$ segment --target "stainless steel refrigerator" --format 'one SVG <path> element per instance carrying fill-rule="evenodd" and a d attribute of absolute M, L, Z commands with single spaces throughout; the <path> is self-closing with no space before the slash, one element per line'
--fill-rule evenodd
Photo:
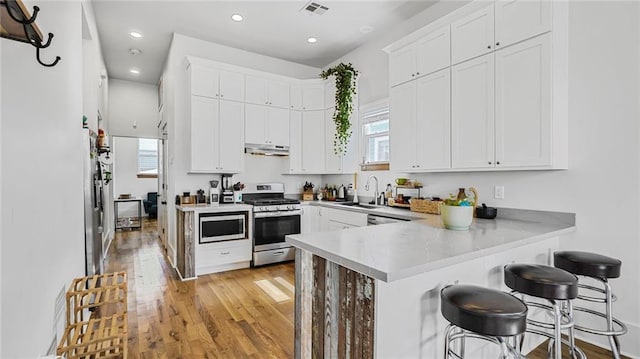
<path fill-rule="evenodd" d="M 103 180 L 97 145 L 97 134 L 89 129 L 83 129 L 84 149 L 83 153 L 84 159 L 84 206 L 85 228 L 85 243 L 86 275 L 102 274 L 103 270 L 103 250 L 102 246 L 103 218 Z"/>

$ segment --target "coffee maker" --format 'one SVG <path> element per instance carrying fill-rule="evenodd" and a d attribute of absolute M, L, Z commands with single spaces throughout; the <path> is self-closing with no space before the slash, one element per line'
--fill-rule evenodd
<path fill-rule="evenodd" d="M 222 174 L 222 194 L 220 199 L 220 203 L 222 203 L 229 204 L 234 203 L 233 182 L 231 180 L 232 174 Z"/>
<path fill-rule="evenodd" d="M 209 199 L 210 205 L 214 206 L 218 206 L 220 201 L 220 190 L 218 186 L 220 181 L 216 180 L 211 180 L 210 183 L 209 195 Z"/>

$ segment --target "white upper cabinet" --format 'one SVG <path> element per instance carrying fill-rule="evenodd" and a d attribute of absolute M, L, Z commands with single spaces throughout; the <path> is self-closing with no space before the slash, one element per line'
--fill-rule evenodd
<path fill-rule="evenodd" d="M 289 110 L 272 107 L 262 105 L 246 104 L 245 123 L 245 133 L 244 142 L 252 144 L 264 144 L 278 146 L 289 146 Z"/>
<path fill-rule="evenodd" d="M 450 68 L 442 70 L 416 80 L 417 86 L 416 93 L 417 109 L 416 125 L 414 133 L 416 145 L 416 170 L 423 170 L 446 169 L 450 168 L 450 129 L 451 119 L 450 112 L 451 108 L 450 93 Z"/>
<path fill-rule="evenodd" d="M 232 101 L 223 101 L 213 98 L 197 96 L 190 96 L 190 172 L 199 173 L 237 173 L 242 171 L 244 154 L 244 104 Z"/>
<path fill-rule="evenodd" d="M 390 81 L 390 86 L 395 86 L 415 78 L 417 69 L 417 57 L 416 44 L 412 43 L 404 47 L 393 52 L 389 55 Z"/>
<path fill-rule="evenodd" d="M 496 48 L 498 49 L 538 35 L 550 31 L 552 27 L 551 23 L 552 15 L 552 1 L 546 0 L 500 0 L 495 3 L 495 38 Z"/>
<path fill-rule="evenodd" d="M 452 67 L 451 110 L 452 121 L 451 123 L 452 167 L 468 169 L 489 168 L 495 167 L 494 151 L 494 54 L 489 54 Z"/>
<path fill-rule="evenodd" d="M 302 163 L 301 168 L 303 173 L 320 174 L 324 172 L 325 122 L 324 111 L 304 111 L 302 117 Z"/>
<path fill-rule="evenodd" d="M 426 75 L 445 68 L 451 65 L 450 46 L 450 26 L 448 25 L 436 30 L 416 42 L 417 58 L 417 62 L 416 77 Z"/>
<path fill-rule="evenodd" d="M 450 26 L 448 25 L 431 32 L 417 41 L 395 51 L 391 53 L 389 58 L 390 74 L 390 85 L 395 86 L 418 77 L 426 75 L 450 66 L 451 62 L 450 49 Z"/>
<path fill-rule="evenodd" d="M 216 69 L 199 66 L 189 66 L 190 77 L 191 94 L 194 95 L 212 98 L 217 98 L 235 101 L 244 101 L 244 74 L 237 72 Z"/>
<path fill-rule="evenodd" d="M 290 109 L 299 111 L 306 110 L 324 110 L 324 85 L 321 83 L 312 83 L 314 84 L 291 85 L 290 104 Z"/>
<path fill-rule="evenodd" d="M 252 75 L 246 75 L 245 90 L 245 97 L 247 103 L 271 106 L 289 109 L 289 84 L 285 82 L 265 78 Z"/>
<path fill-rule="evenodd" d="M 351 135 L 347 144 L 346 153 L 340 154 L 335 153 L 334 146 L 336 131 L 336 126 L 333 118 L 334 108 L 325 109 L 325 127 L 324 158 L 325 162 L 324 173 L 328 174 L 351 173 L 355 172 L 357 168 L 357 140 L 356 135 Z M 354 120 L 358 115 L 357 111 L 354 111 L 350 118 L 351 128 L 354 133 L 359 133 L 355 127 Z"/>
<path fill-rule="evenodd" d="M 335 83 L 335 79 L 333 76 L 328 78 L 328 79 L 324 81 L 324 108 L 322 109 L 327 109 L 333 107 L 335 107 L 335 98 L 336 90 Z"/>
<path fill-rule="evenodd" d="M 430 170 L 450 169 L 450 68 L 440 71 L 392 88 L 390 109 L 392 118 L 390 133 L 391 149 L 390 153 L 391 157 L 390 165 L 393 170 L 413 173 Z"/>
<path fill-rule="evenodd" d="M 289 173 L 293 174 L 302 172 L 302 120 L 303 112 L 292 110 L 290 113 L 289 141 L 290 145 L 289 152 Z"/>
<path fill-rule="evenodd" d="M 551 34 L 546 34 L 495 52 L 496 84 L 495 112 L 496 130 L 496 167 L 547 166 L 552 165 L 551 146 L 552 129 L 551 125 Z"/>
<path fill-rule="evenodd" d="M 489 6 L 456 21 L 451 24 L 451 56 L 452 64 L 456 64 L 461 62 L 493 51 L 494 47 L 494 13 L 493 6 Z"/>

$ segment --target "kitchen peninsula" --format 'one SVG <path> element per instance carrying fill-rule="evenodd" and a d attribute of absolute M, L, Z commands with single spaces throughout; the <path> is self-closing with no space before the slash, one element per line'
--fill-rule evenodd
<path fill-rule="evenodd" d="M 440 216 L 428 215 L 417 221 L 288 236 L 287 241 L 296 247 L 296 358 L 319 357 L 341 357 L 346 353 L 351 353 L 353 357 L 372 358 L 439 358 L 444 349 L 442 335 L 446 322 L 439 312 L 439 292 L 444 286 L 458 282 L 479 285 L 504 290 L 502 268 L 506 263 L 519 262 L 550 264 L 550 254 L 559 246 L 559 236 L 573 232 L 575 228 L 575 214 L 505 209 L 500 209 L 500 218 L 496 220 L 475 219 L 469 231 L 453 231 L 444 229 Z M 525 346 L 532 348 L 538 342 L 530 341 Z M 470 347 L 468 353 L 483 349 Z"/>

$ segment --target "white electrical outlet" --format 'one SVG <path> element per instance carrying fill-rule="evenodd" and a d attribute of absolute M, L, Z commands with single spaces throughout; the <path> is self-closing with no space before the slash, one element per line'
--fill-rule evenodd
<path fill-rule="evenodd" d="M 504 199 L 504 186 L 495 186 L 494 191 L 494 198 L 497 199 Z"/>

